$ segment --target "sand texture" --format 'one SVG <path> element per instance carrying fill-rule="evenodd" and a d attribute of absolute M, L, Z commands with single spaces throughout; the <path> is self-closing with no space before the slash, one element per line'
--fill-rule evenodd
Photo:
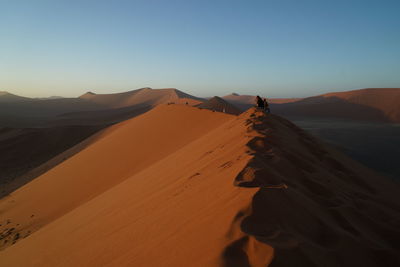
<path fill-rule="evenodd" d="M 238 116 L 234 116 L 183 105 L 162 105 L 149 112 L 105 130 L 97 140 L 77 154 L 0 201 L 0 228 L 2 247 L 0 262 L 5 266 L 313 266 L 398 266 L 400 262 L 397 243 L 400 238 L 400 216 L 399 185 L 379 176 L 317 140 L 287 120 L 252 109 Z"/>
<path fill-rule="evenodd" d="M 224 100 L 224 99 L 217 96 L 214 96 L 214 97 L 201 104 L 197 105 L 197 107 L 208 109 L 214 111 L 222 112 L 235 115 L 242 113 L 240 109 Z"/>

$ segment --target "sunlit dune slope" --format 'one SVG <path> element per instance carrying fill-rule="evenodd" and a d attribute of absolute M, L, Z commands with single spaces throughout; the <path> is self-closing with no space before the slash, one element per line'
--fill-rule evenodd
<path fill-rule="evenodd" d="M 12 226 L 23 235 L 32 232 L 101 193 L 191 142 L 215 127 L 233 117 L 225 114 L 215 114 L 210 111 L 202 111 L 184 106 L 159 106 L 152 111 L 130 120 L 111 127 L 104 132 L 98 141 L 88 147 L 81 152 L 10 195 L 0 202 L 1 220 L 0 232 L 8 226 L 4 222 L 11 220 Z M 0 245 L 9 245 L 9 243 Z"/>
<path fill-rule="evenodd" d="M 38 231 L 10 246 L 0 253 L 0 261 L 7 266 L 271 266 L 397 266 L 400 261 L 397 243 L 400 237 L 400 216 L 399 185 L 379 176 L 317 140 L 287 120 L 252 109 L 237 117 L 184 106 L 170 105 L 161 107 L 109 130 L 104 137 L 79 154 L 20 190 L 1 203 L 2 221 L 9 219 L 12 226 L 21 217 L 21 227 L 26 227 L 31 209 L 36 209 L 33 219 Z M 160 129 L 173 124 L 174 131 L 159 133 L 152 127 Z M 142 142 L 135 144 L 136 149 L 126 149 L 136 139 L 129 139 L 132 134 Z M 102 156 L 98 147 L 108 148 L 115 153 Z M 175 144 L 170 150 L 160 148 L 172 146 L 171 141 L 191 137 Z M 57 218 L 51 204 L 64 211 Z M 94 159 L 98 167 L 83 171 Z M 157 158 L 150 151 L 160 149 L 164 154 Z M 140 127 L 143 136 L 139 136 L 132 128 Z M 53 194 L 48 189 L 49 185 L 53 186 Z"/>
<path fill-rule="evenodd" d="M 170 105 L 150 112 L 159 115 L 164 114 L 167 121 L 168 116 L 190 116 L 193 120 L 185 123 L 207 129 L 208 133 L 138 173 L 134 173 L 121 183 L 43 228 L 28 238 L 16 244 L 15 249 L 20 243 L 26 258 L 21 260 L 21 265 L 28 258 L 38 266 L 89 265 L 96 266 L 107 264 L 114 266 L 195 266 L 219 265 L 224 248 L 236 239 L 243 236 L 237 223 L 232 221 L 241 210 L 245 213 L 255 191 L 233 186 L 234 178 L 247 163 L 250 157 L 246 152 L 246 144 L 252 135 L 245 137 L 246 131 L 242 119 L 239 124 L 236 117 L 188 107 L 179 107 Z M 50 255 L 36 250 L 38 244 L 48 243 L 52 243 Z M 2 259 L 16 265 L 19 261 L 10 254 Z M 271 257 L 272 249 L 266 245 L 259 245 L 267 252 L 265 258 Z M 171 136 L 158 142 L 163 147 L 168 140 L 177 137 Z M 182 124 L 176 128 L 190 135 Z M 102 140 L 119 137 L 109 135 Z M 144 143 L 143 150 L 151 149 Z M 131 151 L 132 156 L 141 150 Z M 213 120 L 221 125 L 212 125 Z M 12 251 L 10 246 L 5 252 Z M 125 138 L 124 143 L 131 142 Z M 68 255 L 63 252 L 66 248 Z M 179 115 L 174 112 L 185 113 Z M 118 170 L 113 168 L 114 174 Z M 206 120 L 207 124 L 200 121 Z"/>
<path fill-rule="evenodd" d="M 177 104 L 185 104 L 187 101 L 189 105 L 193 105 L 201 103 L 202 99 L 190 95 L 178 90 L 174 88 L 158 89 L 144 88 L 139 89 L 127 92 L 110 94 L 98 94 L 91 92 L 89 92 L 79 97 L 82 99 L 88 100 L 94 103 L 103 105 L 109 108 L 121 108 L 131 106 L 154 106 L 160 104 L 166 104 L 169 102 L 173 102 Z"/>

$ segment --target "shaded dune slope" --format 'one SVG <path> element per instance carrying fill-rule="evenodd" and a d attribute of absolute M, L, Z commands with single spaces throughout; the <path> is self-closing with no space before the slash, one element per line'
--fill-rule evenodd
<path fill-rule="evenodd" d="M 367 106 L 381 111 L 387 119 L 391 121 L 400 122 L 400 88 L 367 88 L 369 89 L 352 90 L 354 91 L 342 92 L 325 94 L 324 97 L 328 98 L 331 97 L 336 97 L 347 101 L 355 104 Z"/>
<path fill-rule="evenodd" d="M 233 94 L 227 95 L 222 97 L 224 100 L 238 108 L 243 111 L 255 106 L 255 102 L 256 96 L 250 95 L 241 95 L 234 93 Z M 269 104 L 281 104 L 295 102 L 301 100 L 301 98 L 267 98 Z"/>
<path fill-rule="evenodd" d="M 198 106 L 196 107 L 203 108 L 215 111 L 222 112 L 230 114 L 238 115 L 242 112 L 239 109 L 234 106 L 223 99 L 217 96 L 214 96 L 214 97 L 201 104 L 197 105 Z"/>
<path fill-rule="evenodd" d="M 310 97 L 292 103 L 276 104 L 272 106 L 274 112 L 280 115 L 290 116 L 311 117 L 340 118 L 369 121 L 384 122 L 400 122 L 400 88 L 372 88 L 370 89 L 364 89 L 342 92 L 331 93 L 318 96 Z"/>
<path fill-rule="evenodd" d="M 4 91 L 0 91 L 0 103 L 9 102 L 16 102 L 30 100 L 30 98 L 20 96 L 9 93 Z"/>
<path fill-rule="evenodd" d="M 75 112 L 62 114 L 46 122 L 50 125 L 100 125 L 117 123 L 125 120 L 133 118 L 146 112 L 152 109 L 152 106 L 140 105 L 134 105 L 134 106 L 119 108 L 97 110 L 91 111 Z"/>
<path fill-rule="evenodd" d="M 253 198 L 250 215 L 243 220 L 241 228 L 244 232 L 262 242 L 271 245 L 275 250 L 275 257 L 271 266 L 398 266 L 400 262 L 397 242 L 400 238 L 400 210 L 399 185 L 376 174 L 334 150 L 326 146 L 287 120 L 274 116 L 266 116 L 259 111 L 249 116 L 249 131 L 257 131 L 261 135 L 251 140 L 248 145 L 254 156 L 249 163 L 236 178 L 235 182 L 237 186 L 260 188 Z M 244 249 L 238 245 L 237 250 Z"/>
<path fill-rule="evenodd" d="M 169 105 L 157 108 L 136 118 L 113 127 L 96 142 L 83 151 L 0 202 L 1 221 L 10 220 L 8 225 L 21 224 L 12 234 L 19 233 L 24 237 L 27 229 L 38 230 L 30 236 L 0 252 L 0 261 L 9 266 L 160 266 L 395 266 L 400 262 L 395 248 L 399 237 L 400 216 L 399 186 L 367 169 L 321 143 L 285 119 L 252 109 L 237 117 L 184 106 Z M 29 218 L 34 209 L 35 218 Z M 162 155 L 153 155 L 154 150 Z"/>
<path fill-rule="evenodd" d="M 64 98 L 62 99 L 55 99 L 41 100 L 29 99 L 28 101 L 10 102 L 1 103 L 0 108 L 0 112 L 1 116 L 8 116 L 13 117 L 22 116 L 31 118 L 40 117 L 50 117 L 54 116 L 68 112 L 78 112 L 96 110 L 106 108 L 103 106 L 89 101 L 84 99 L 74 98 Z"/>
<path fill-rule="evenodd" d="M 235 93 L 221 97 L 223 99 L 229 103 L 237 107 L 241 110 L 243 111 L 246 110 L 255 105 L 255 96 L 251 95 L 239 95 Z"/>
<path fill-rule="evenodd" d="M 4 128 L 0 129 L 0 194 L 0 199 L 49 170 L 73 155 L 79 152 L 96 139 L 97 136 L 105 126 L 66 126 L 43 128 Z"/>

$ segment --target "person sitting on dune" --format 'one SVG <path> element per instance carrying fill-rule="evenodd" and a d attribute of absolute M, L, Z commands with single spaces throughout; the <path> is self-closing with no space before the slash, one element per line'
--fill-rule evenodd
<path fill-rule="evenodd" d="M 264 103 L 263 99 L 259 96 L 257 94 L 256 99 L 256 106 L 259 108 L 263 109 L 264 107 Z"/>

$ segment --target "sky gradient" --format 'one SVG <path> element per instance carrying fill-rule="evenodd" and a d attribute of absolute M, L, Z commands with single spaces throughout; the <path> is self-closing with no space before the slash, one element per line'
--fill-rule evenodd
<path fill-rule="evenodd" d="M 333 1 L 311 0 L 269 0 L 259 1 L 213 0 L 186 1 L 164 0 L 112 1 L 0 0 L 0 89 L 24 96 L 39 97 L 55 95 L 68 96 L 78 96 L 87 91 L 102 93 L 122 92 L 143 87 L 162 88 L 173 87 L 198 96 L 224 95 L 233 92 L 244 94 L 261 94 L 270 97 L 301 97 L 329 92 L 371 87 L 400 87 L 400 1 L 340 0 Z"/>

